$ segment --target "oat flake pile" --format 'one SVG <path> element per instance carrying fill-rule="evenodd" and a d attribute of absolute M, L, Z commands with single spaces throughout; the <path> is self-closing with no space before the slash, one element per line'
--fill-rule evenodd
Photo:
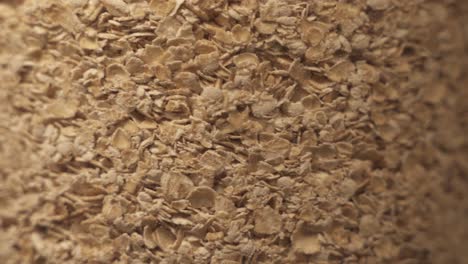
<path fill-rule="evenodd" d="M 448 264 L 467 263 L 468 235 L 468 0 L 81 0 L 1 0 L 0 5 L 0 258 L 2 263 L 155 263 L 170 264 L 201 263 L 224 264 L 247 263 L 347 263 Z"/>

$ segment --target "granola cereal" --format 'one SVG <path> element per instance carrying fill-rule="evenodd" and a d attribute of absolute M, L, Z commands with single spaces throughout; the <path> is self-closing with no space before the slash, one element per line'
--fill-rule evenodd
<path fill-rule="evenodd" d="M 0 2 L 0 254 L 3 263 L 233 263 L 466 263 L 468 243 L 467 120 L 468 51 L 468 2 L 463 0 L 283 0 L 5 0 Z"/>

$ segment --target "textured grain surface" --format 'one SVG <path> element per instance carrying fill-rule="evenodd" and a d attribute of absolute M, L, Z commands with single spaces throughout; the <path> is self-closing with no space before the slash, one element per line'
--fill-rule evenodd
<path fill-rule="evenodd" d="M 352 0 L 348 1 L 202 0 L 41 0 L 11 1 L 0 1 L 0 258 L 8 263 L 416 263 L 465 263 L 468 244 L 468 145 L 466 134 L 468 127 L 468 51 L 467 2 L 463 0 Z"/>

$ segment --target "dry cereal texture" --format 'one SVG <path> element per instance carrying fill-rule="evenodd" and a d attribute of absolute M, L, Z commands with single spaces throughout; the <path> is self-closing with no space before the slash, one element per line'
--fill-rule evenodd
<path fill-rule="evenodd" d="M 299 263 L 400 264 L 462 264 L 468 262 L 468 0 L 0 0 L 0 262 L 5 264 L 50 263 L 150 263 L 173 264 Z"/>

